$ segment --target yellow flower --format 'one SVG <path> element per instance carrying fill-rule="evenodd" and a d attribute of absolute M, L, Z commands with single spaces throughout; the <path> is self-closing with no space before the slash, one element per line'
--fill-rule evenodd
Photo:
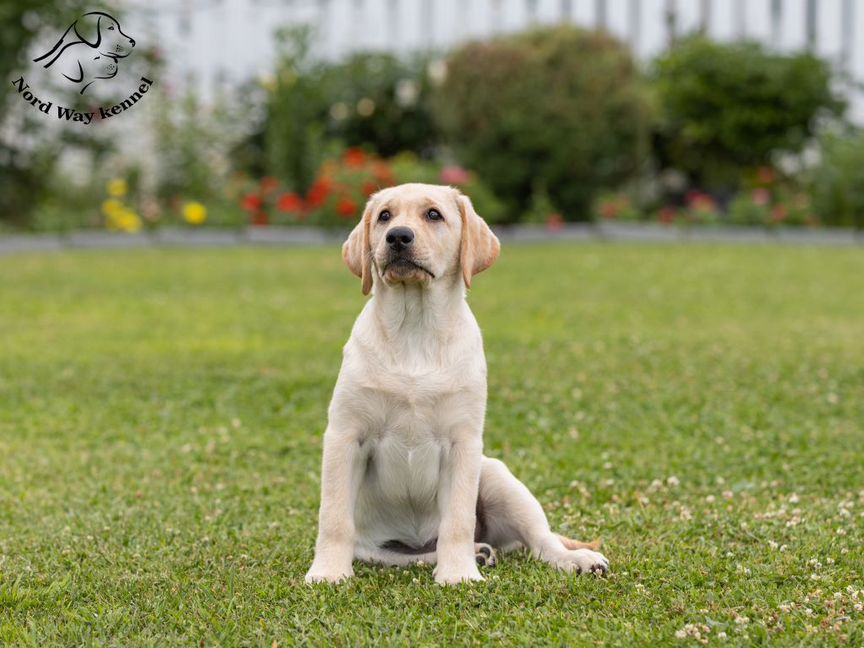
<path fill-rule="evenodd" d="M 126 195 L 128 190 L 127 182 L 123 179 L 114 179 L 107 183 L 107 191 L 110 196 L 115 197 L 122 197 Z"/>
<path fill-rule="evenodd" d="M 122 202 L 116 199 L 105 199 L 100 206 L 103 214 L 110 219 L 121 212 L 125 208 Z"/>
<path fill-rule="evenodd" d="M 106 217 L 106 225 L 108 229 L 132 233 L 140 231 L 143 223 L 137 213 L 126 207 L 123 203 L 117 200 L 109 199 L 103 202 L 102 210 Z"/>
<path fill-rule="evenodd" d="M 135 233 L 140 231 L 142 225 L 140 217 L 133 211 L 129 209 L 124 209 L 117 219 L 118 229 L 130 233 Z"/>
<path fill-rule="evenodd" d="M 207 208 L 202 203 L 195 201 L 190 201 L 183 204 L 182 213 L 183 217 L 186 222 L 193 225 L 200 225 L 207 219 Z"/>

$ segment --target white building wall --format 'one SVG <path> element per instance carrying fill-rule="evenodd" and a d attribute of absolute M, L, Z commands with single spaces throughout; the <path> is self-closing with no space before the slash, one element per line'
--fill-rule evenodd
<path fill-rule="evenodd" d="M 461 42 L 524 28 L 529 25 L 569 22 L 585 26 L 597 25 L 603 13 L 608 30 L 632 44 L 640 60 L 649 61 L 668 44 L 667 12 L 674 7 L 678 33 L 695 31 L 703 21 L 702 11 L 708 8 L 708 34 L 723 40 L 745 37 L 754 38 L 785 52 L 807 47 L 807 0 L 781 0 L 782 12 L 776 31 L 772 22 L 772 0 L 508 0 L 127 0 L 130 25 L 143 26 L 150 42 L 159 42 L 169 67 L 164 82 L 183 88 L 192 84 L 207 98 L 221 85 L 231 86 L 248 79 L 270 75 L 274 57 L 274 30 L 285 24 L 310 24 L 316 28 L 315 54 L 326 59 L 338 59 L 352 52 L 371 49 L 405 53 L 422 49 L 443 50 Z M 815 51 L 851 73 L 858 81 L 864 80 L 864 0 L 815 0 Z M 864 96 L 854 92 L 852 118 L 864 123 Z M 847 57 L 843 59 L 844 23 L 849 21 Z"/>

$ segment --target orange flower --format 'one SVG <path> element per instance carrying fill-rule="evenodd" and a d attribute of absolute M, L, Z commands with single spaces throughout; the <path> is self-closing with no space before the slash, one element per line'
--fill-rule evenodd
<path fill-rule="evenodd" d="M 246 211 L 253 213 L 257 211 L 261 208 L 263 202 L 261 198 L 258 194 L 250 193 L 245 195 L 242 201 L 242 208 Z"/>
<path fill-rule="evenodd" d="M 337 204 L 337 211 L 340 217 L 347 219 L 355 215 L 358 210 L 358 204 L 346 196 L 341 196 Z"/>
<path fill-rule="evenodd" d="M 386 163 L 382 162 L 377 162 L 373 168 L 373 173 L 380 186 L 389 186 L 395 184 L 395 179 L 392 171 Z"/>
<path fill-rule="evenodd" d="M 260 188 L 263 194 L 267 194 L 271 193 L 277 189 L 279 185 L 279 180 L 272 176 L 266 176 L 261 179 L 260 184 Z"/>
<path fill-rule="evenodd" d="M 547 229 L 554 232 L 562 230 L 564 226 L 564 220 L 559 213 L 552 213 L 546 220 L 546 225 Z"/>
<path fill-rule="evenodd" d="M 613 219 L 617 217 L 619 212 L 619 206 L 616 201 L 610 201 L 612 200 L 601 203 L 599 210 L 602 217 L 606 219 Z"/>
<path fill-rule="evenodd" d="M 281 195 L 278 200 L 276 206 L 279 211 L 286 213 L 297 213 L 303 211 L 303 201 L 296 193 L 290 192 L 286 192 Z"/>
<path fill-rule="evenodd" d="M 776 179 L 776 175 L 774 171 L 771 167 L 763 166 L 757 169 L 757 181 L 764 185 L 769 185 L 773 183 Z"/>
<path fill-rule="evenodd" d="M 771 214 L 771 220 L 776 223 L 782 222 L 786 219 L 788 215 L 788 211 L 785 205 L 779 204 L 772 209 Z"/>
<path fill-rule="evenodd" d="M 343 160 L 346 166 L 354 168 L 361 167 L 365 164 L 367 157 L 366 153 L 362 149 L 356 148 L 348 148 L 344 153 Z"/>
<path fill-rule="evenodd" d="M 669 224 L 673 223 L 676 219 L 676 210 L 671 207 L 663 207 L 658 213 L 657 219 L 660 223 Z"/>
<path fill-rule="evenodd" d="M 310 188 L 307 194 L 306 199 L 307 204 L 313 208 L 321 207 L 326 201 L 332 189 L 332 183 L 328 178 L 319 177 Z"/>

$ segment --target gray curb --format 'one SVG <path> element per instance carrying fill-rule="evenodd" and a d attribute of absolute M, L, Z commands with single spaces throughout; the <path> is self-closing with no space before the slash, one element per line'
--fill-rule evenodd
<path fill-rule="evenodd" d="M 848 229 L 751 228 L 728 226 L 698 226 L 682 227 L 640 223 L 569 223 L 553 230 L 540 225 L 517 225 L 492 227 L 502 242 L 519 244 L 591 241 L 650 243 L 692 242 L 697 243 L 811 245 L 817 246 L 850 247 L 864 244 L 864 234 Z M 67 249 L 129 249 L 171 247 L 229 247 L 245 245 L 260 246 L 312 246 L 338 244 L 345 240 L 349 230 L 330 230 L 308 227 L 257 226 L 239 230 L 165 228 L 151 233 L 127 234 L 84 230 L 64 234 L 0 235 L 0 254 L 52 251 Z"/>

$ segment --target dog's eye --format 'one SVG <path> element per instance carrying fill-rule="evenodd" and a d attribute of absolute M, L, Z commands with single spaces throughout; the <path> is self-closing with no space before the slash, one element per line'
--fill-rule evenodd
<path fill-rule="evenodd" d="M 435 209 L 429 209 L 426 215 L 428 220 L 433 221 L 444 221 L 443 217 L 439 211 Z"/>
<path fill-rule="evenodd" d="M 116 29 L 112 26 L 109 26 L 108 28 L 109 30 L 113 30 Z"/>
<path fill-rule="evenodd" d="M 390 220 L 391 218 L 391 214 L 388 210 L 384 210 L 379 214 L 378 221 L 381 222 L 386 222 Z"/>

